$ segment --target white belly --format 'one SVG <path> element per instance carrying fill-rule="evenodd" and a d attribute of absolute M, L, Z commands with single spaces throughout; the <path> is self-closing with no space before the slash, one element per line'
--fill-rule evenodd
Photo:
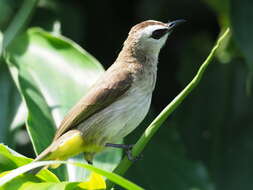
<path fill-rule="evenodd" d="M 92 144 L 102 145 L 106 143 L 114 143 L 118 140 L 126 136 L 138 126 L 145 117 L 150 107 L 152 92 L 144 93 L 142 89 L 136 88 L 130 90 L 119 100 L 110 105 L 106 108 L 95 114 L 82 123 L 78 127 L 83 133 L 84 139 Z"/>
<path fill-rule="evenodd" d="M 95 114 L 90 117 L 77 127 L 83 132 L 83 136 L 85 141 L 92 146 L 103 146 L 107 143 L 116 143 L 120 139 L 124 137 L 134 130 L 141 122 L 145 117 L 148 112 L 150 107 L 153 89 L 154 89 L 156 80 L 156 65 L 148 64 L 151 65 L 144 70 L 143 69 L 135 79 L 129 90 L 116 101 L 107 107 Z"/>
<path fill-rule="evenodd" d="M 120 110 L 116 113 L 117 117 L 116 121 L 112 126 L 115 128 L 113 129 L 115 134 L 113 138 L 112 137 L 113 141 L 124 137 L 134 130 L 142 121 L 144 119 L 148 112 L 150 107 L 152 94 L 146 95 L 148 94 L 139 94 L 136 91 L 135 95 L 127 97 L 128 98 L 123 99 L 112 106 L 118 107 L 119 109 Z M 121 105 L 122 108 L 120 108 L 119 107 Z"/>

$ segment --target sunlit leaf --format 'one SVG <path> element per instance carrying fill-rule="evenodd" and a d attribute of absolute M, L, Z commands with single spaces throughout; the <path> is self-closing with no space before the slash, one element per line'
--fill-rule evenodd
<path fill-rule="evenodd" d="M 12 131 L 24 125 L 27 117 L 27 109 L 24 101 L 20 102 L 20 103 L 18 107 L 15 115 L 12 121 L 11 126 L 10 126 Z"/>
<path fill-rule="evenodd" d="M 86 52 L 72 42 L 58 37 L 55 37 L 39 29 L 30 29 L 28 32 L 19 37 L 10 47 L 8 53 L 8 58 L 9 64 L 12 74 L 16 81 L 26 101 L 26 104 L 29 110 L 28 125 L 28 129 L 32 139 L 36 152 L 41 152 L 51 141 L 52 137 L 54 134 L 55 126 L 59 124 L 66 112 L 79 100 L 81 96 L 85 94 L 89 88 L 103 71 L 103 70 L 99 63 Z"/>
<path fill-rule="evenodd" d="M 32 160 L 33 159 L 27 158 L 21 155 L 13 150 L 2 144 L 0 144 L 0 175 L 1 177 L 5 175 L 14 169 L 27 164 L 31 162 Z M 59 182 L 59 181 L 55 175 L 47 170 L 42 170 L 37 176 L 41 178 L 39 179 L 43 179 L 49 182 Z"/>
<path fill-rule="evenodd" d="M 142 188 L 137 185 L 118 175 L 110 172 L 105 171 L 88 164 L 84 164 L 76 162 L 56 161 L 41 161 L 37 162 L 33 162 L 29 164 L 25 165 L 11 171 L 5 175 L 0 178 L 0 186 L 7 184 L 20 175 L 29 171 L 35 168 L 48 165 L 59 164 L 70 164 L 87 169 L 93 172 L 95 172 L 106 177 L 106 178 L 123 187 L 126 189 L 133 190 L 140 190 L 144 189 Z"/>
<path fill-rule="evenodd" d="M 28 111 L 27 128 L 33 144 L 36 153 L 40 152 L 50 144 L 54 135 L 55 128 L 59 125 L 64 116 L 71 107 L 87 92 L 90 87 L 104 71 L 102 67 L 97 60 L 72 41 L 59 36 L 55 36 L 37 28 L 33 28 L 17 38 L 10 46 L 6 55 L 12 75 L 24 98 Z M 110 170 L 112 170 L 118 162 L 121 156 L 121 150 L 114 150 L 111 156 L 116 157 L 115 161 L 109 163 L 100 160 L 103 169 L 103 162 L 108 169 L 107 165 L 110 164 Z M 75 180 L 84 175 L 82 171 L 78 172 L 71 167 L 70 178 Z"/>
<path fill-rule="evenodd" d="M 18 188 L 18 190 L 50 190 L 84 190 L 77 186 L 77 183 L 62 182 L 60 183 L 44 182 L 40 182 L 36 181 L 36 179 L 34 176 L 33 178 L 28 180 L 26 177 L 20 178 L 22 177 L 18 177 L 18 178 L 13 180 L 13 182 L 11 182 L 2 187 L 0 187 L 0 190 L 7 190 L 15 188 Z"/>

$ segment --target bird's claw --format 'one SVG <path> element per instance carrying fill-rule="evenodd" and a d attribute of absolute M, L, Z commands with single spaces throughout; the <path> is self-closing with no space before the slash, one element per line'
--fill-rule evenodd
<path fill-rule="evenodd" d="M 143 154 L 137 155 L 139 156 L 134 156 L 132 155 L 132 151 L 133 145 L 128 145 L 130 146 L 126 149 L 125 150 L 127 156 L 129 161 L 135 162 L 142 159 L 143 158 Z"/>
<path fill-rule="evenodd" d="M 132 149 L 134 145 L 134 144 L 127 145 L 123 144 L 116 144 L 106 143 L 105 147 L 106 146 L 109 147 L 120 148 L 124 149 L 127 156 L 130 161 L 135 162 L 139 160 L 143 157 L 143 155 L 135 156 L 132 155 Z"/>

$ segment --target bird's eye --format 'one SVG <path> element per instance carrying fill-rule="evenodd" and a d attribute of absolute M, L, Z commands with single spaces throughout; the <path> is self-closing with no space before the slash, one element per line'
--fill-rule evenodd
<path fill-rule="evenodd" d="M 164 28 L 165 29 L 160 29 L 156 30 L 152 33 L 151 37 L 155 39 L 159 39 L 165 35 L 168 31 L 168 29 Z"/>

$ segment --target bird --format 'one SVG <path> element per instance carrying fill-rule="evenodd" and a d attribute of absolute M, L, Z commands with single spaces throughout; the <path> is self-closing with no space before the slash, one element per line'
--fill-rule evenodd
<path fill-rule="evenodd" d="M 147 114 L 150 108 L 152 96 L 156 84 L 158 57 L 161 49 L 176 26 L 186 21 L 182 19 L 177 20 L 164 23 L 159 21 L 151 20 L 144 21 L 133 26 L 130 31 L 116 60 L 102 75 L 92 86 L 88 92 L 66 115 L 56 131 L 53 141 L 44 151 L 37 156 L 34 161 L 51 160 L 65 160 L 80 153 L 84 153 L 84 159 L 91 164 L 95 155 L 108 147 L 124 148 L 130 150 L 132 146 L 117 144 L 113 144 L 129 134 L 140 124 Z M 128 157 L 131 158 L 128 150 Z"/>

